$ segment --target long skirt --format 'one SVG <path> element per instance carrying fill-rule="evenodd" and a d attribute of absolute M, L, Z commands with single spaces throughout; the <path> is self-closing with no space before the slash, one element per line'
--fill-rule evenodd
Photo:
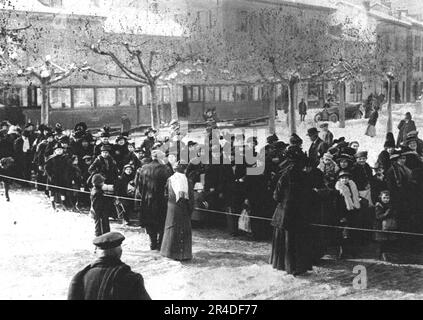
<path fill-rule="evenodd" d="M 373 138 L 374 137 L 376 137 L 376 127 L 372 125 L 368 125 L 365 135 L 366 135 Z"/>
<path fill-rule="evenodd" d="M 298 275 L 305 273 L 312 270 L 312 256 L 310 249 L 309 233 L 306 229 L 299 231 L 288 231 L 278 228 L 274 228 L 272 251 L 270 262 L 273 266 L 274 269 L 285 271 L 289 274 Z"/>
<path fill-rule="evenodd" d="M 192 259 L 192 233 L 191 218 L 189 212 L 189 204 L 187 200 L 181 200 L 176 203 L 169 201 L 164 235 L 161 250 L 161 255 L 170 259 L 178 261 L 186 261 Z"/>

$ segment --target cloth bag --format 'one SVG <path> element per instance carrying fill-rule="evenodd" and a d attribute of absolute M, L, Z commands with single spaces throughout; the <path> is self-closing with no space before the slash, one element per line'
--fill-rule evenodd
<path fill-rule="evenodd" d="M 243 231 L 248 233 L 252 233 L 251 226 L 251 221 L 249 211 L 250 210 L 244 209 L 242 212 L 238 222 L 238 229 L 241 231 Z"/>

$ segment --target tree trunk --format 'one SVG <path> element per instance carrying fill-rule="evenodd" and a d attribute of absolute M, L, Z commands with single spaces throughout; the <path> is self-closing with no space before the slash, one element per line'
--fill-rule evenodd
<path fill-rule="evenodd" d="M 171 116 L 172 120 L 179 120 L 178 117 L 177 98 L 177 87 L 175 84 L 171 84 L 170 87 L 170 93 L 171 111 Z"/>
<path fill-rule="evenodd" d="M 49 125 L 49 108 L 48 89 L 48 84 L 43 82 L 41 85 L 42 94 L 42 98 L 41 117 L 41 123 L 47 126 Z"/>
<path fill-rule="evenodd" d="M 340 89 L 340 98 L 339 117 L 340 122 L 339 127 L 341 128 L 345 128 L 346 126 L 345 120 L 346 101 L 346 97 L 345 82 L 343 81 L 341 81 L 339 91 Z"/>
<path fill-rule="evenodd" d="M 387 132 L 388 133 L 392 133 L 393 131 L 392 112 L 392 79 L 388 77 L 388 107 L 387 109 L 388 113 Z"/>
<path fill-rule="evenodd" d="M 273 84 L 271 84 L 270 89 L 270 98 L 269 117 L 269 134 L 272 135 L 276 133 L 275 123 L 276 105 L 276 94 L 275 85 Z"/>
<path fill-rule="evenodd" d="M 292 76 L 289 81 L 288 87 L 289 103 L 289 112 L 288 116 L 289 116 L 290 129 L 290 133 L 292 134 L 296 133 L 296 118 L 295 114 L 296 110 L 295 101 L 295 87 L 299 80 L 297 76 Z"/>
<path fill-rule="evenodd" d="M 154 84 L 150 84 L 151 96 L 151 124 L 154 129 L 159 129 L 160 127 L 160 121 L 159 110 L 157 92 L 157 86 L 154 82 Z"/>

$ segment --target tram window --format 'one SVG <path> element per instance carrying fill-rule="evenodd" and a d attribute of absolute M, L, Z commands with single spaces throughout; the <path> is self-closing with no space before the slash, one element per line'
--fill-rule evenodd
<path fill-rule="evenodd" d="M 218 102 L 220 99 L 220 88 L 218 87 L 206 87 L 205 90 L 205 101 L 208 102 Z"/>
<path fill-rule="evenodd" d="M 53 109 L 61 109 L 70 108 L 71 106 L 71 90 L 69 89 L 57 88 L 54 88 L 50 89 L 50 107 Z"/>
<path fill-rule="evenodd" d="M 119 88 L 118 91 L 118 100 L 117 102 L 118 106 L 123 106 L 127 107 L 128 106 L 135 107 L 136 105 L 136 89 L 134 88 Z"/>
<path fill-rule="evenodd" d="M 19 107 L 23 106 L 23 104 L 21 92 L 22 92 L 21 88 L 8 88 L 3 91 L 2 89 L 1 95 L 1 99 L 0 103 L 7 106 L 12 106 Z"/>
<path fill-rule="evenodd" d="M 112 107 L 116 105 L 116 90 L 112 88 L 100 88 L 102 89 L 97 89 L 97 106 L 98 108 L 107 107 Z"/>
<path fill-rule="evenodd" d="M 75 89 L 74 92 L 74 108 L 87 108 L 94 107 L 94 91 L 91 87 L 86 89 Z"/>
<path fill-rule="evenodd" d="M 160 97 L 159 101 L 164 104 L 169 104 L 170 102 L 170 89 L 168 88 L 161 88 L 160 93 Z"/>
<path fill-rule="evenodd" d="M 253 87 L 253 100 L 256 101 L 261 101 L 262 97 L 262 87 L 260 86 L 257 86 Z"/>
<path fill-rule="evenodd" d="M 221 93 L 222 101 L 227 102 L 234 102 L 235 89 L 234 86 L 223 86 L 225 87 L 221 87 Z"/>
<path fill-rule="evenodd" d="M 201 87 L 197 86 L 193 86 L 192 89 L 192 100 L 193 102 L 197 102 L 202 100 L 201 97 Z"/>
<path fill-rule="evenodd" d="M 236 101 L 241 102 L 249 101 L 248 100 L 248 87 L 246 86 L 237 86 L 236 89 Z"/>

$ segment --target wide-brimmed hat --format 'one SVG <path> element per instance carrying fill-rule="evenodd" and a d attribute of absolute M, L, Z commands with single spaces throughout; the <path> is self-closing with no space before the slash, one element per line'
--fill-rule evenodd
<path fill-rule="evenodd" d="M 122 140 L 126 142 L 127 141 L 127 137 L 120 135 L 122 136 L 118 136 L 116 139 L 116 143 L 118 143 L 119 141 L 123 141 Z"/>
<path fill-rule="evenodd" d="M 267 142 L 268 144 L 272 144 L 278 141 L 279 141 L 279 139 L 277 135 L 275 134 L 272 135 L 268 137 L 267 138 Z"/>
<path fill-rule="evenodd" d="M 414 131 L 410 131 L 407 135 L 407 138 L 418 138 L 419 132 L 415 130 Z"/>
<path fill-rule="evenodd" d="M 353 156 L 349 154 L 345 153 L 344 153 L 340 154 L 340 155 L 336 157 L 335 161 L 338 163 L 342 161 L 343 160 L 345 160 L 351 163 L 354 163 L 355 160 Z"/>

